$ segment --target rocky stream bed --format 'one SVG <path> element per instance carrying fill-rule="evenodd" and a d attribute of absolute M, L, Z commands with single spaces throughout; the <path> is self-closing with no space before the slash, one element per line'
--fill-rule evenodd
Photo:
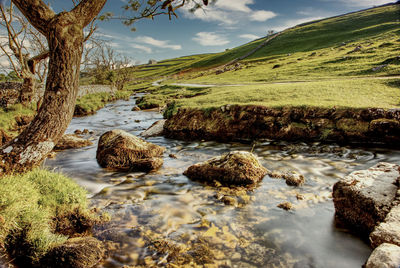
<path fill-rule="evenodd" d="M 49 168 L 59 170 L 73 178 L 90 192 L 92 204 L 113 216 L 111 222 L 94 230 L 94 236 L 103 241 L 113 242 L 111 256 L 98 267 L 174 267 L 202 265 L 207 267 L 360 267 L 365 263 L 372 251 L 367 240 L 363 241 L 348 230 L 336 226 L 332 196 L 332 186 L 351 171 L 366 169 L 380 162 L 400 162 L 400 150 L 346 147 L 334 145 L 276 142 L 265 140 L 251 143 L 198 141 L 182 141 L 160 137 L 147 138 L 147 141 L 166 147 L 163 167 L 157 171 L 149 173 L 133 172 L 113 172 L 101 168 L 96 161 L 97 142 L 100 135 L 109 130 L 122 129 L 136 136 L 162 117 L 159 113 L 151 111 L 131 111 L 135 102 L 133 98 L 128 101 L 118 101 L 105 107 L 92 116 L 73 119 L 67 133 L 71 133 L 78 129 L 88 129 L 94 133 L 86 135 L 94 141 L 92 146 L 59 152 L 54 159 L 48 159 L 44 165 Z M 257 155 L 261 164 L 272 172 L 296 172 L 304 176 L 306 182 L 298 187 L 289 185 L 283 180 L 268 174 L 258 186 L 250 189 L 241 187 L 230 188 L 219 185 L 206 185 L 190 180 L 182 174 L 191 165 L 234 150 L 251 151 Z"/>

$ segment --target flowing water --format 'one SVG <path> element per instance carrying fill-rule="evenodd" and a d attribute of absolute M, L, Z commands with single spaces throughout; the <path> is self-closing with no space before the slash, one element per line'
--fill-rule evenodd
<path fill-rule="evenodd" d="M 106 211 L 112 216 L 112 222 L 96 231 L 95 235 L 101 239 L 118 243 L 117 249 L 101 267 L 116 267 L 140 265 L 147 266 L 162 266 L 174 261 L 178 265 L 190 262 L 200 264 L 213 262 L 218 267 L 253 267 L 361 267 L 371 252 L 368 244 L 344 230 L 334 226 L 334 209 L 331 194 L 333 184 L 340 178 L 352 171 L 367 168 L 381 161 L 399 162 L 400 152 L 391 150 L 353 148 L 300 143 L 294 144 L 262 141 L 251 144 L 206 142 L 202 141 L 192 142 L 179 141 L 162 137 L 148 138 L 150 142 L 167 147 L 163 167 L 156 172 L 147 174 L 138 172 L 121 173 L 108 171 L 99 167 L 95 158 L 98 137 L 105 131 L 118 128 L 137 135 L 163 116 L 156 112 L 130 111 L 135 103 L 133 98 L 129 101 L 119 101 L 109 105 L 92 116 L 73 119 L 67 132 L 86 129 L 93 131 L 94 146 L 59 152 L 55 159 L 46 160 L 45 166 L 54 168 L 74 178 L 91 193 L 93 204 Z M 251 190 L 208 186 L 188 180 L 182 173 L 190 165 L 232 150 L 252 150 L 259 157 L 262 164 L 270 170 L 297 171 L 305 176 L 306 184 L 300 187 L 287 186 L 284 180 L 274 179 L 266 176 L 260 186 Z M 294 210 L 286 211 L 276 206 L 285 201 L 293 202 Z M 173 153 L 177 158 L 168 157 Z"/>

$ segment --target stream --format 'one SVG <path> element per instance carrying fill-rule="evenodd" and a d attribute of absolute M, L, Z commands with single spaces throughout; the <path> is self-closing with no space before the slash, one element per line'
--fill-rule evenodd
<path fill-rule="evenodd" d="M 164 158 L 164 165 L 160 170 L 147 174 L 139 172 L 113 172 L 100 168 L 96 161 L 97 140 L 102 133 L 114 129 L 122 129 L 134 135 L 138 135 L 156 121 L 162 119 L 162 115 L 153 111 L 131 111 L 136 101 L 132 98 L 128 101 L 117 101 L 100 110 L 93 116 L 74 118 L 66 133 L 72 133 L 77 129 L 88 129 L 92 131 L 93 146 L 59 152 L 55 158 L 46 160 L 45 167 L 63 172 L 88 190 L 93 204 L 111 215 L 112 219 L 107 225 L 95 230 L 94 235 L 100 239 L 118 243 L 118 249 L 99 267 L 148 266 L 166 266 L 170 258 L 180 259 L 190 256 L 193 262 L 200 264 L 212 262 L 218 267 L 361 267 L 371 253 L 369 245 L 346 230 L 335 227 L 334 218 L 334 209 L 331 193 L 333 184 L 340 178 L 355 170 L 365 169 L 379 162 L 400 162 L 400 150 L 355 148 L 330 145 L 260 141 L 253 144 L 208 142 L 204 141 L 187 142 L 157 137 L 146 139 L 167 148 Z M 238 189 L 234 191 L 224 187 L 216 188 L 191 181 L 181 174 L 191 165 L 232 150 L 252 151 L 260 158 L 260 162 L 269 170 L 296 171 L 305 176 L 306 184 L 300 187 L 289 186 L 282 180 L 266 176 L 260 186 L 252 190 Z M 294 208 L 288 212 L 276 206 L 286 201 L 293 203 Z M 229 205 L 220 200 L 222 196 L 231 196 Z M 157 241 L 156 246 L 149 247 L 149 240 Z M 171 249 L 177 250 L 179 256 L 172 256 Z M 173 153 L 177 158 L 168 157 Z M 158 249 L 157 255 L 154 248 Z"/>

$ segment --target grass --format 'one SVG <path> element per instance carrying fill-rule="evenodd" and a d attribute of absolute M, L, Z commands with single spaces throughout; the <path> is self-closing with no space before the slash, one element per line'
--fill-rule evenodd
<path fill-rule="evenodd" d="M 294 27 L 285 31 L 279 36 L 271 41 L 264 47 L 248 58 L 251 60 L 261 60 L 276 55 L 284 55 L 302 52 L 308 52 L 316 50 L 338 46 L 343 42 L 358 42 L 364 40 L 393 31 L 397 31 L 400 24 L 398 20 L 400 12 L 400 5 L 393 5 L 391 6 L 385 6 L 327 19 L 305 25 Z M 221 65 L 226 63 L 233 59 L 237 58 L 249 51 L 265 40 L 264 38 L 227 51 L 206 57 L 199 61 L 193 63 L 191 67 L 208 67 Z"/>
<path fill-rule="evenodd" d="M 154 94 L 145 95 L 137 101 L 137 105 L 142 109 L 146 109 L 153 108 L 162 107 L 176 99 L 189 98 L 207 94 L 210 90 L 208 87 L 206 88 L 195 87 L 197 88 L 190 87 L 186 87 L 170 85 L 165 85 L 160 87 L 153 87 Z"/>
<path fill-rule="evenodd" d="M 400 108 L 400 85 L 397 79 L 380 79 L 364 78 L 362 79 L 353 79 L 326 81 L 293 83 L 270 84 L 239 86 L 229 86 L 215 87 L 211 88 L 209 94 L 190 98 L 176 99 L 174 104 L 176 108 L 185 107 L 207 109 L 218 107 L 228 104 L 247 105 L 261 105 L 269 107 L 282 107 L 286 106 L 299 107 L 321 107 L 364 108 L 372 107 L 381 108 Z"/>
<path fill-rule="evenodd" d="M 16 126 L 15 117 L 23 115 L 34 115 L 36 110 L 36 103 L 35 103 L 31 105 L 26 107 L 21 104 L 18 104 L 14 105 L 7 109 L 0 108 L 0 129 L 4 130 L 9 135 L 13 136 L 18 133 L 14 130 Z"/>
<path fill-rule="evenodd" d="M 37 169 L 22 175 L 6 176 L 0 179 L 1 184 L 0 191 L 0 245 L 10 248 L 16 251 L 23 251 L 33 264 L 43 256 L 53 247 L 66 241 L 67 237 L 59 234 L 55 234 L 52 225 L 52 221 L 61 213 L 72 212 L 77 208 L 90 214 L 87 207 L 86 191 L 80 187 L 70 179 L 58 173 L 55 173 L 39 169 Z"/>
<path fill-rule="evenodd" d="M 129 98 L 132 94 L 132 91 L 124 90 L 126 91 L 118 91 L 114 93 L 103 92 L 91 94 L 86 95 L 78 99 L 77 100 L 75 109 L 79 111 L 77 115 L 87 115 L 92 114 L 98 110 L 102 108 L 109 102 L 119 99 L 125 99 Z"/>

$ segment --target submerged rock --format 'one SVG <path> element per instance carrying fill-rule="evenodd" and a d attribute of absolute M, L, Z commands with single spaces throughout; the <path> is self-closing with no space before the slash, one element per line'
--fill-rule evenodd
<path fill-rule="evenodd" d="M 148 137 L 161 136 L 163 133 L 164 129 L 164 125 L 166 121 L 167 120 L 159 120 L 151 125 L 148 129 L 141 133 L 140 136 L 147 138 Z"/>
<path fill-rule="evenodd" d="M 304 176 L 294 171 L 287 172 L 283 173 L 275 171 L 274 172 L 270 172 L 268 175 L 273 178 L 278 178 L 283 179 L 285 180 L 287 185 L 292 186 L 300 186 L 304 184 L 305 180 Z"/>
<path fill-rule="evenodd" d="M 80 148 L 92 145 L 93 144 L 90 140 L 84 139 L 74 134 L 66 134 L 62 136 L 62 137 L 54 148 L 54 150 L 62 150 L 71 149 Z"/>
<path fill-rule="evenodd" d="M 400 247 L 395 245 L 384 243 L 374 250 L 368 260 L 365 266 L 365 268 L 383 268 L 381 267 L 390 268 L 396 268 L 400 267 Z"/>
<path fill-rule="evenodd" d="M 375 166 L 367 170 L 358 171 L 354 172 L 347 176 L 342 180 L 336 183 L 333 188 L 333 199 L 335 207 L 336 217 L 349 228 L 354 230 L 362 234 L 367 235 L 372 232 L 377 224 L 384 221 L 386 216 L 389 212 L 395 199 L 398 188 L 397 184 L 397 180 L 400 175 L 399 166 L 395 164 L 384 163 L 380 163 Z"/>
<path fill-rule="evenodd" d="M 74 238 L 70 239 L 65 243 L 55 247 L 48 252 L 44 259 L 41 263 L 41 267 L 65 267 L 84 268 L 93 267 L 97 265 L 103 258 L 105 251 L 103 243 L 95 238 L 91 237 L 82 237 L 78 238 Z"/>
<path fill-rule="evenodd" d="M 165 148 L 145 141 L 122 130 L 115 130 L 109 131 L 103 134 L 100 138 L 97 151 L 96 158 L 101 167 L 119 170 L 130 170 L 145 171 L 145 172 L 157 169 L 161 167 L 163 163 L 162 156 L 165 150 Z"/>
<path fill-rule="evenodd" d="M 222 185 L 252 185 L 261 181 L 268 171 L 259 162 L 255 155 L 251 153 L 243 151 L 235 151 L 221 155 L 223 156 L 213 158 L 205 162 L 196 164 L 189 167 L 183 174 L 192 179 L 207 182 L 219 181 Z"/>
<path fill-rule="evenodd" d="M 277 207 L 285 210 L 291 210 L 293 208 L 293 204 L 289 202 L 285 202 L 278 204 Z"/>

